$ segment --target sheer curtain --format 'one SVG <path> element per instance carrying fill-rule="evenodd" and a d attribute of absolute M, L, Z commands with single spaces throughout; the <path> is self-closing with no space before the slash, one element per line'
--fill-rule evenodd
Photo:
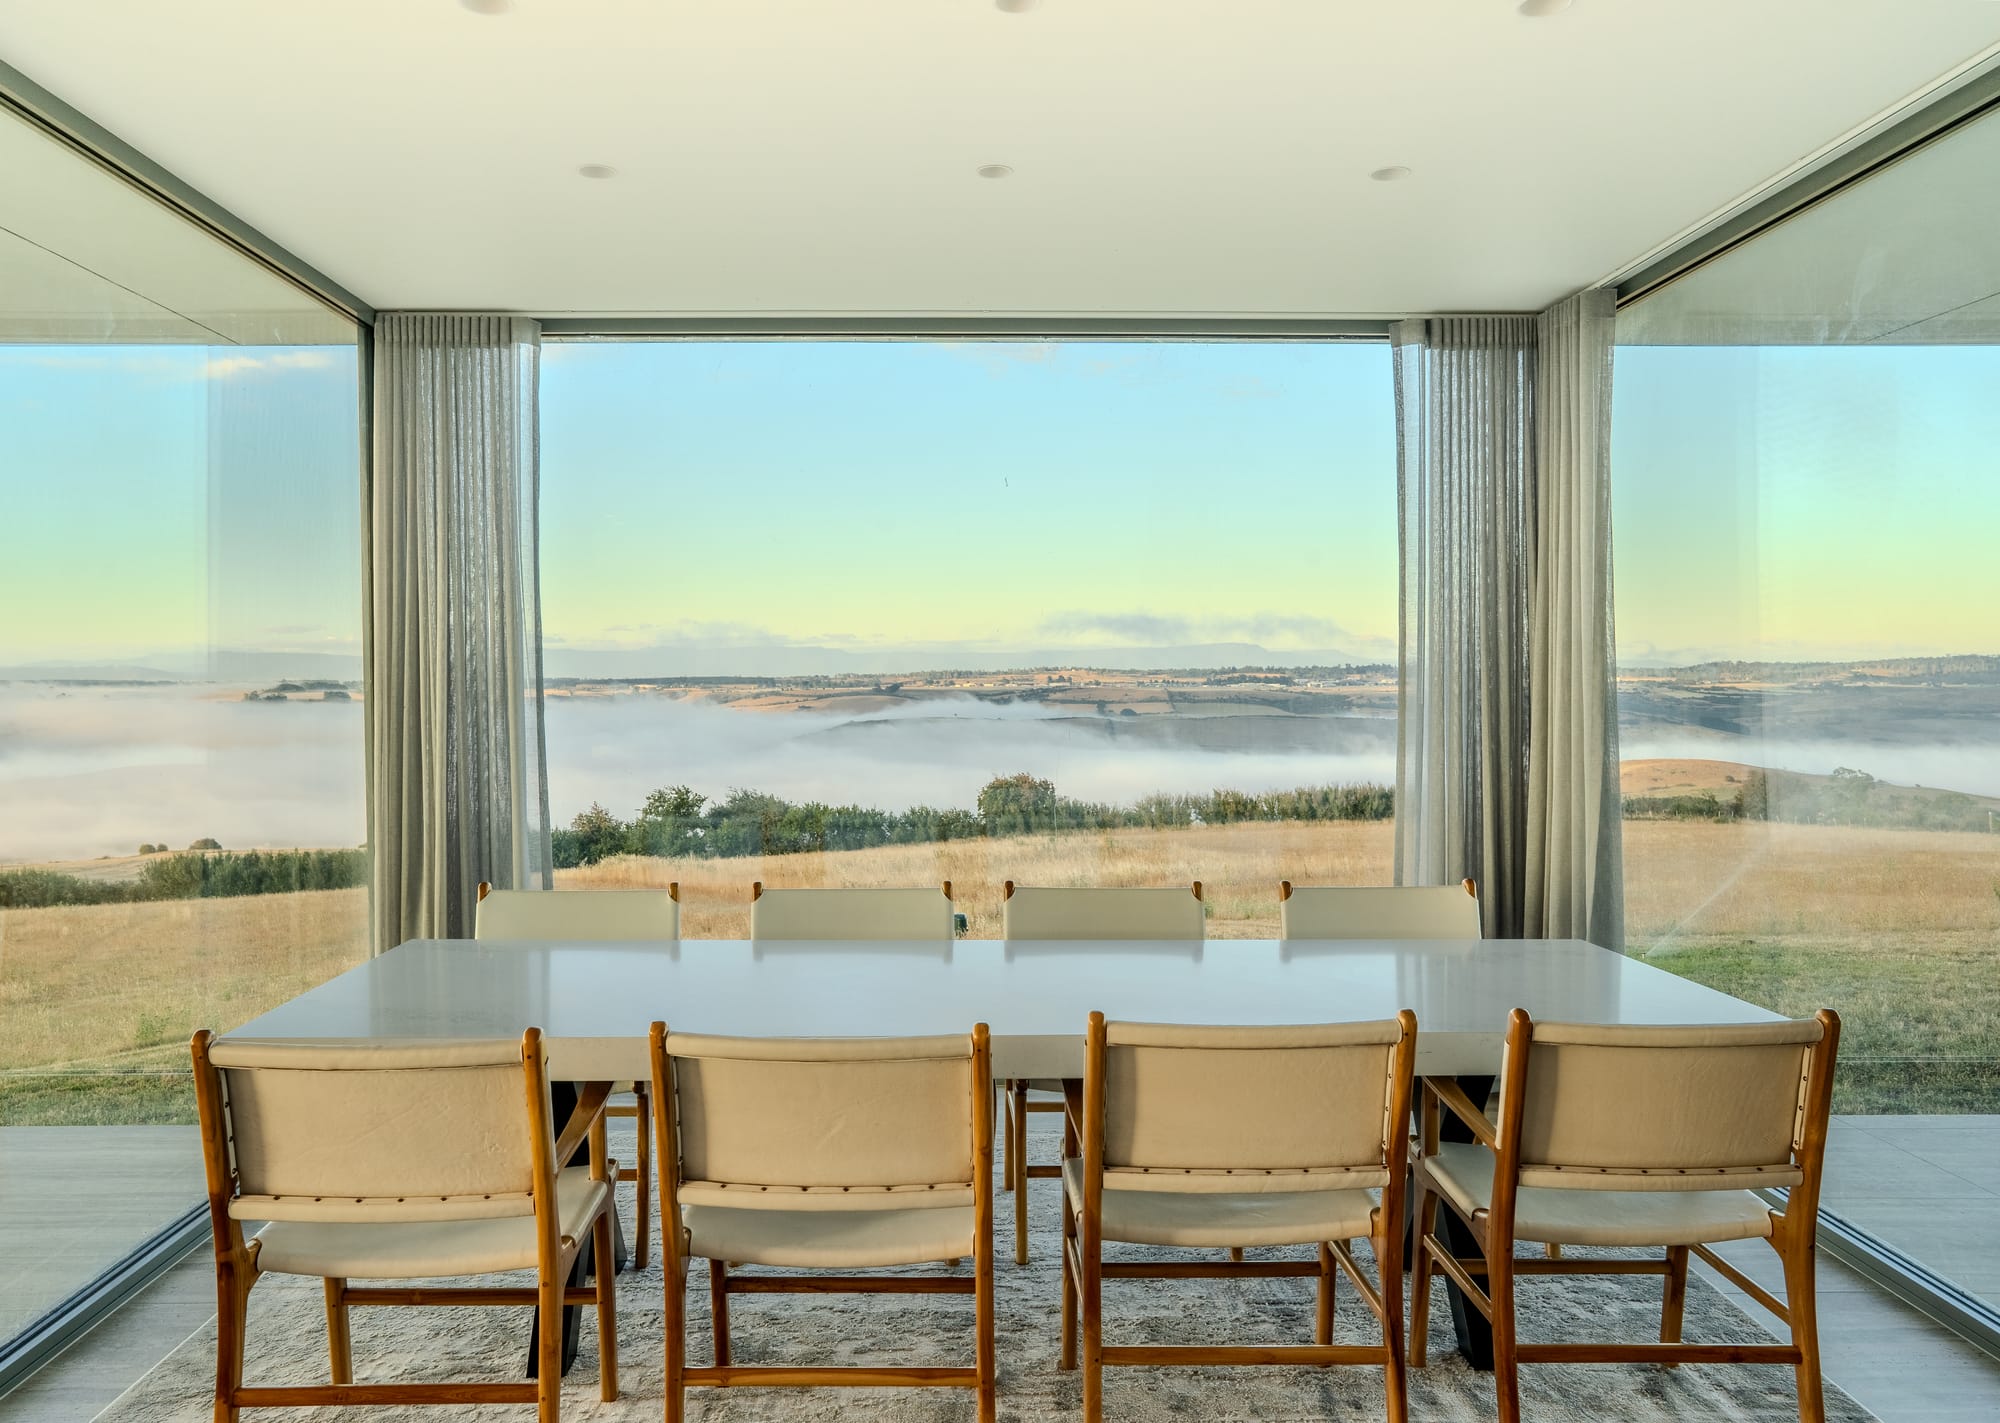
<path fill-rule="evenodd" d="M 506 887 L 550 887 L 550 863 L 537 543 L 539 324 L 507 316 L 405 313 L 381 315 L 375 328 L 372 474 L 369 493 L 369 631 L 367 700 L 370 829 L 374 868 L 373 916 L 377 952 L 411 938 L 468 935 L 480 880 Z"/>
<path fill-rule="evenodd" d="M 1531 573 L 1533 554 L 1535 320 L 1531 316 L 1410 319 L 1392 327 L 1398 442 L 1401 577 L 1399 721 L 1395 869 L 1398 884 L 1443 884 L 1469 876 L 1479 881 L 1486 934 L 1513 937 L 1522 933 L 1522 876 L 1526 841 Z"/>
<path fill-rule="evenodd" d="M 1431 884 L 1476 878 L 1489 936 L 1588 937 L 1611 948 L 1622 942 L 1614 659 L 1611 652 L 1608 435 L 1610 379 L 1609 292 L 1574 297 L 1541 316 L 1427 318 L 1400 322 L 1392 330 L 1397 413 L 1401 558 L 1401 662 L 1395 865 L 1398 884 Z"/>
<path fill-rule="evenodd" d="M 1608 289 L 1576 294 L 1541 315 L 1538 325 L 1537 526 L 1533 620 L 1525 933 L 1540 937 L 1578 937 L 1615 949 L 1623 944 L 1622 817 L 1617 715 L 1609 449 L 1615 297 Z"/>

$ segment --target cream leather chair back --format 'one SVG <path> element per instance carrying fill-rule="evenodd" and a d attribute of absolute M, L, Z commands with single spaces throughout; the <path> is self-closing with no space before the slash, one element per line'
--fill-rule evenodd
<path fill-rule="evenodd" d="M 677 1105 L 678 1204 L 797 1210 L 879 1210 L 885 1207 L 962 1207 L 974 1204 L 975 1102 L 983 1103 L 989 1084 L 975 1080 L 975 1052 L 969 1035 L 890 1039 L 745 1039 L 670 1033 L 663 1039 L 669 1092 L 661 1101 Z"/>
<path fill-rule="evenodd" d="M 1637 1191 L 1709 1190 L 1795 1186 L 1802 1180 L 1799 1158 L 1813 1056 L 1825 1033 L 1821 1022 L 1813 1019 L 1744 1025 L 1689 1027 L 1614 1027 L 1535 1022 L 1525 1040 L 1526 1068 L 1518 1104 L 1501 1101 L 1501 1132 L 1508 1135 L 1510 1104 L 1519 1114 L 1519 1182 L 1522 1186 Z"/>
<path fill-rule="evenodd" d="M 1040 888 L 1016 886 L 1011 880 L 1005 882 L 1003 938 L 1010 940 L 1204 940 L 1205 918 L 1200 881 L 1187 888 Z"/>
<path fill-rule="evenodd" d="M 951 941 L 954 937 L 954 914 L 949 881 L 940 888 L 764 888 L 761 882 L 754 884 L 751 908 L 751 937 L 756 940 Z"/>
<path fill-rule="evenodd" d="M 237 1219 L 329 1222 L 450 1221 L 534 1214 L 534 1175 L 521 1040 L 331 1046 L 315 1043 L 214 1040 L 207 1059 L 220 1074 L 225 1129 L 240 1189 L 228 1210 Z"/>
<path fill-rule="evenodd" d="M 1458 886 L 1336 887 L 1294 887 L 1290 881 L 1281 881 L 1280 934 L 1281 939 L 1340 940 L 1478 939 L 1483 933 L 1475 883 L 1468 879 Z"/>
<path fill-rule="evenodd" d="M 484 890 L 475 908 L 474 938 L 480 940 L 559 940 L 675 942 L 679 939 L 679 887 L 676 883 L 664 891 L 524 891 Z"/>
<path fill-rule="evenodd" d="M 1394 1101 L 1408 1102 L 1415 1020 L 1407 1011 L 1400 1019 L 1361 1023 L 1275 1027 L 1203 1027 L 1107 1022 L 1103 1086 L 1105 1186 L 1161 1191 L 1222 1193 L 1378 1188 L 1387 1185 Z"/>

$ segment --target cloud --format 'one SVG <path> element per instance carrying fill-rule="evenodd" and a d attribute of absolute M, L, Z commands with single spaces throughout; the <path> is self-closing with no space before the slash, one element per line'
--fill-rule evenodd
<path fill-rule="evenodd" d="M 1337 650 L 1384 660 L 1394 658 L 1395 642 L 1390 636 L 1360 632 L 1327 618 L 1258 612 L 1245 617 L 1199 618 L 1134 611 L 1109 613 L 1077 610 L 1058 613 L 1043 621 L 1036 632 L 1043 637 L 1074 637 L 1105 644 L 1178 645 L 1249 641 L 1279 649 Z"/>
<path fill-rule="evenodd" d="M 1038 630 L 1042 636 L 1095 638 L 1130 643 L 1159 644 L 1185 643 L 1197 640 L 1195 625 L 1187 618 L 1138 612 L 1106 613 L 1065 611 L 1044 619 Z"/>
<path fill-rule="evenodd" d="M 336 347 L 270 348 L 204 347 L 191 345 L 174 349 L 175 354 L 142 355 L 41 349 L 4 353 L 7 363 L 57 371 L 102 371 L 166 382 L 225 380 L 284 371 L 330 369 L 336 365 Z"/>
<path fill-rule="evenodd" d="M 1050 341 L 989 341 L 932 342 L 930 348 L 949 358 L 977 364 L 993 378 L 1004 378 L 1024 367 L 1050 364 L 1060 360 L 1063 349 L 1061 343 Z"/>
<path fill-rule="evenodd" d="M 335 365 L 332 351 L 325 348 L 304 348 L 274 352 L 268 355 L 210 355 L 205 375 L 211 380 L 221 380 L 283 371 L 329 369 Z"/>

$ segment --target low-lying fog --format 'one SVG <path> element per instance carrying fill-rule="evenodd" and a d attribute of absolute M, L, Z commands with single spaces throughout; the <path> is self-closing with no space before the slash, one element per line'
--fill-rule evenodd
<path fill-rule="evenodd" d="M 593 801 L 630 816 L 651 788 L 683 783 L 714 797 L 743 786 L 798 800 L 969 808 L 987 778 L 1023 770 L 1048 778 L 1070 798 L 1127 803 L 1151 792 L 1254 791 L 1333 782 L 1394 781 L 1395 727 L 1390 720 L 1341 717 L 1099 717 L 1026 704 L 1000 705 L 967 698 L 859 716 L 741 711 L 654 695 L 550 698 L 546 709 L 552 811 L 559 824 Z M 131 854 L 142 841 L 181 846 L 206 835 L 228 847 L 357 845 L 365 836 L 361 702 L 243 702 L 244 688 L 192 684 L 128 687 L 0 683 L 0 862 L 40 861 Z M 1946 746 L 1829 739 L 1774 741 L 1691 731 L 1633 736 L 1622 748 L 1627 759 L 1677 757 L 1729 759 L 1819 774 L 1848 765 L 1887 780 L 2000 796 L 2000 721 L 1978 727 L 1988 739 Z"/>

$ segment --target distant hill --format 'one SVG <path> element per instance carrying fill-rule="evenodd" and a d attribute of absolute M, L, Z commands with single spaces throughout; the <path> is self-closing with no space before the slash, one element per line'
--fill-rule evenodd
<path fill-rule="evenodd" d="M 1679 684 L 1758 683 L 1796 684 L 1817 682 L 1906 685 L 2000 685 L 2000 655 L 1963 654 L 1939 657 L 1882 659 L 1844 662 L 1717 661 L 1674 667 L 1623 666 L 1620 670 L 1620 678 L 1670 681 Z"/>
<path fill-rule="evenodd" d="M 1990 831 L 2000 810 L 2000 798 L 1884 781 L 1853 768 L 1827 775 L 1761 769 L 1744 763 L 1711 759 L 1640 759 L 1623 761 L 1620 776 L 1626 818 L 1758 820 L 1906 828 Z"/>
<path fill-rule="evenodd" d="M 363 675 L 362 658 L 357 654 L 317 652 L 275 652 L 217 649 L 208 652 L 186 651 L 157 653 L 129 661 L 55 660 L 0 666 L 0 681 L 41 682 L 115 682 L 119 683 L 206 682 L 271 683 L 289 679 L 342 683 L 359 681 Z"/>

